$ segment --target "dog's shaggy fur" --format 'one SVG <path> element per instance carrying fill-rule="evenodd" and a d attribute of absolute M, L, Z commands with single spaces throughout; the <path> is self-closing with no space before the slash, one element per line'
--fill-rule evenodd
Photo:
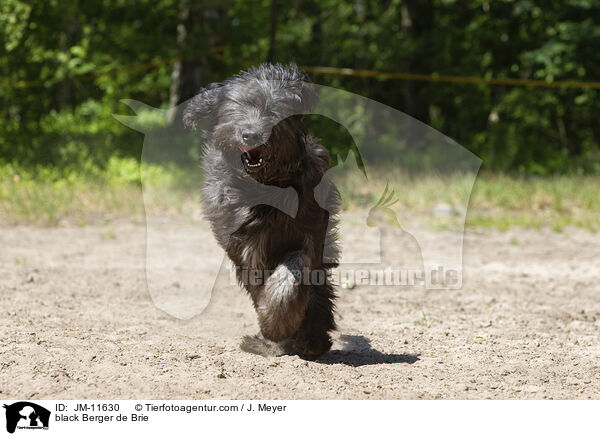
<path fill-rule="evenodd" d="M 205 173 L 204 201 L 206 214 L 218 242 L 225 250 L 237 269 L 238 280 L 249 292 L 258 316 L 260 334 L 254 337 L 246 337 L 241 345 L 244 350 L 269 355 L 281 345 L 307 358 L 316 358 L 331 348 L 330 332 L 334 329 L 334 289 L 326 277 L 329 269 L 337 264 L 338 252 L 335 242 L 335 227 L 339 196 L 333 184 L 324 176 L 329 167 L 329 153 L 316 139 L 303 132 L 302 114 L 309 113 L 318 100 L 304 73 L 294 65 L 263 64 L 223 82 L 209 85 L 188 103 L 184 113 L 184 124 L 194 129 L 204 120 L 209 122 L 205 132 L 203 168 Z M 315 189 L 318 185 L 318 195 L 315 199 Z"/>

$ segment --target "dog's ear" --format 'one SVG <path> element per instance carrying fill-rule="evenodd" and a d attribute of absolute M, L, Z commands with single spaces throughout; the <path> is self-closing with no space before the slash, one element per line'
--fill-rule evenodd
<path fill-rule="evenodd" d="M 305 113 L 310 113 L 316 106 L 319 100 L 319 99 L 315 85 L 311 83 L 311 81 L 307 73 L 301 70 L 294 64 L 292 64 L 300 76 L 300 80 L 302 84 L 301 95 L 300 93 L 302 108 Z"/>
<path fill-rule="evenodd" d="M 214 83 L 203 89 L 196 96 L 189 100 L 185 108 L 183 115 L 183 125 L 194 130 L 202 120 L 211 118 L 214 114 L 222 93 L 223 88 L 223 84 L 219 83 Z"/>
<path fill-rule="evenodd" d="M 301 108 L 304 114 L 309 114 L 315 108 L 319 100 L 317 88 L 311 81 L 307 73 L 299 68 L 296 63 L 293 61 L 284 67 L 280 67 L 285 69 L 286 75 L 295 85 L 300 84 L 300 92 L 299 94 L 301 102 Z"/>
<path fill-rule="evenodd" d="M 316 106 L 319 100 L 318 94 L 317 93 L 316 86 L 309 81 L 308 77 L 305 73 L 306 78 L 303 84 L 301 94 L 302 106 L 304 113 L 311 113 Z"/>

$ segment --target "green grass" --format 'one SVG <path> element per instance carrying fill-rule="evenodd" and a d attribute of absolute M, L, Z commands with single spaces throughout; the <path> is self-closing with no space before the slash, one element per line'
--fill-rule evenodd
<path fill-rule="evenodd" d="M 505 176 L 493 176 L 484 174 L 478 178 L 473 190 L 467 222 L 469 226 L 494 227 L 503 230 L 516 225 L 535 228 L 548 227 L 558 232 L 569 226 L 581 227 L 596 232 L 600 227 L 600 198 L 597 193 L 600 192 L 600 175 L 565 175 L 542 178 L 513 178 Z"/>
<path fill-rule="evenodd" d="M 90 167 L 82 171 L 64 170 L 49 168 L 22 169 L 11 165 L 0 166 L 0 218 L 4 224 L 25 223 L 43 225 L 56 225 L 64 222 L 82 225 L 91 222 L 108 220 L 120 217 L 143 219 L 145 211 L 142 196 L 141 172 L 144 177 L 144 189 L 148 191 L 146 208 L 148 212 L 164 214 L 175 214 L 182 213 L 186 206 L 198 200 L 197 186 L 202 182 L 199 174 L 174 167 L 167 168 L 149 165 L 140 166 L 134 159 L 111 158 L 106 168 L 101 169 Z"/>
<path fill-rule="evenodd" d="M 480 174 L 472 187 L 470 178 L 462 176 L 425 176 L 409 177 L 394 169 L 383 169 L 371 172 L 368 182 L 358 171 L 339 174 L 336 181 L 343 196 L 343 209 L 369 208 L 375 205 L 388 183 L 399 201 L 391 207 L 396 213 L 413 214 L 427 218 L 433 226 L 440 229 L 453 228 L 452 222 L 444 218 L 432 218 L 432 212 L 441 202 L 457 210 L 470 199 L 467 217 L 467 227 L 487 227 L 503 230 L 516 226 L 535 228 L 547 227 L 559 232 L 570 226 L 580 227 L 596 232 L 600 226 L 600 175 L 563 175 L 544 178 L 512 177 L 504 175 Z M 16 224 L 55 225 L 65 223 L 80 225 L 123 217 L 139 220 L 143 219 L 145 213 L 177 215 L 185 215 L 199 210 L 201 177 L 200 171 L 148 165 L 141 166 L 133 159 L 112 158 L 105 169 L 90 167 L 78 171 L 47 168 L 24 169 L 11 165 L 0 166 L 0 218 L 4 224 Z M 144 209 L 140 172 L 143 176 L 146 204 Z"/>
<path fill-rule="evenodd" d="M 368 183 L 357 172 L 342 174 L 337 181 L 343 194 L 343 207 L 347 209 L 358 207 L 370 207 L 376 203 L 389 180 L 399 202 L 393 207 L 395 211 L 408 211 L 427 217 L 441 203 L 451 206 L 456 212 L 468 204 L 466 223 L 467 227 L 490 227 L 504 231 L 515 226 L 534 228 L 548 227 L 558 232 L 569 226 L 581 227 L 596 232 L 600 227 L 600 175 L 561 175 L 546 177 L 518 177 L 487 173 L 479 174 L 472 186 L 472 178 L 461 175 L 437 176 L 420 176 L 409 177 L 393 169 L 382 169 L 371 173 Z M 442 218 L 429 218 L 430 223 L 437 228 L 456 228 L 451 220 Z"/>

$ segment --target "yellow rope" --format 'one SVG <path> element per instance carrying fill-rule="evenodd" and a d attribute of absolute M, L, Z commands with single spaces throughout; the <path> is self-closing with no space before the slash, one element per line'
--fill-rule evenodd
<path fill-rule="evenodd" d="M 319 74 L 328 74 L 358 77 L 370 77 L 384 79 L 397 79 L 421 81 L 458 83 L 474 83 L 500 85 L 524 86 L 563 88 L 589 88 L 600 89 L 600 82 L 572 81 L 552 81 L 521 79 L 499 78 L 485 78 L 469 76 L 453 76 L 433 74 L 390 73 L 367 70 L 358 70 L 347 68 L 321 67 L 313 67 L 308 66 L 300 68 L 306 71 Z"/>
<path fill-rule="evenodd" d="M 300 68 L 309 73 L 359 77 L 377 78 L 386 80 L 393 79 L 436 82 L 479 84 L 539 87 L 562 88 L 600 89 L 600 82 L 574 81 L 552 81 L 503 78 L 486 78 L 471 76 L 455 76 L 432 74 L 420 74 L 383 72 L 346 68 L 311 66 L 301 66 Z M 72 77 L 72 79 L 83 80 L 92 80 L 101 76 L 114 75 L 141 71 L 182 60 L 181 56 L 118 69 L 114 69 L 98 73 L 91 73 Z M 43 85 L 43 81 L 37 80 L 35 81 L 21 81 L 5 85 L 6 87 L 21 88 Z M 215 57 L 219 59 L 232 61 L 232 59 L 217 53 Z M 252 63 L 242 62 L 246 64 Z"/>

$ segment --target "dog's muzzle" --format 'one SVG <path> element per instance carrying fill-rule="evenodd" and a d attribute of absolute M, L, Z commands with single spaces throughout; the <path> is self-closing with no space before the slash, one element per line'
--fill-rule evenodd
<path fill-rule="evenodd" d="M 265 160 L 262 154 L 264 145 L 262 145 L 252 148 L 244 148 L 240 147 L 241 153 L 241 160 L 245 170 L 249 173 L 254 172 L 260 169 L 265 164 Z"/>

